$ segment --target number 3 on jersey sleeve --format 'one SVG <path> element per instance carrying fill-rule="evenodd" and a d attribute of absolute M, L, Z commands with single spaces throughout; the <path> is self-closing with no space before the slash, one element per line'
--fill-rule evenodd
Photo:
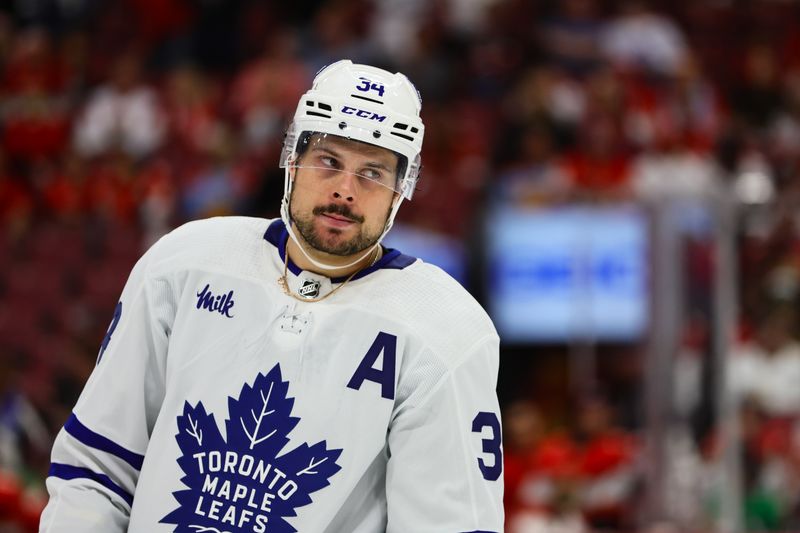
<path fill-rule="evenodd" d="M 479 412 L 472 421 L 472 432 L 482 434 L 485 427 L 489 427 L 491 431 L 491 437 L 482 439 L 482 451 L 492 456 L 494 460 L 488 462 L 482 457 L 478 457 L 478 465 L 484 478 L 490 481 L 494 481 L 498 480 L 502 472 L 502 450 L 501 448 L 502 440 L 500 424 L 497 415 L 491 412 Z"/>

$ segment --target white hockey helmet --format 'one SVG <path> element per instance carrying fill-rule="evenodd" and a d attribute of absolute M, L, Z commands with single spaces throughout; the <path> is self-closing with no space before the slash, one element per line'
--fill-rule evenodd
<path fill-rule="evenodd" d="M 293 176 L 290 169 L 313 134 L 333 135 L 388 149 L 398 156 L 398 173 L 393 189 L 400 195 L 394 204 L 379 243 L 391 227 L 402 199 L 412 199 L 420 169 L 420 156 L 425 127 L 420 119 L 421 99 L 418 91 L 405 75 L 362 64 L 354 64 L 349 60 L 341 60 L 319 70 L 310 89 L 301 97 L 292 122 L 287 131 L 280 160 L 280 167 L 285 169 L 285 184 L 281 210 L 281 216 L 291 236 L 295 237 L 291 228 L 290 202 L 293 184 Z M 318 266 L 325 267 L 312 260 Z"/>
<path fill-rule="evenodd" d="M 366 65 L 354 64 L 349 60 L 341 60 L 322 69 L 316 75 L 311 89 L 301 97 L 292 122 L 287 132 L 279 165 L 284 169 L 298 156 L 298 143 L 307 140 L 308 135 L 315 133 L 334 135 L 388 149 L 399 156 L 401 173 L 397 178 L 396 192 L 401 193 L 404 198 L 411 200 L 419 173 L 420 155 L 425 128 L 420 118 L 421 100 L 419 93 L 407 77 L 400 73 L 393 74 L 382 69 Z"/>

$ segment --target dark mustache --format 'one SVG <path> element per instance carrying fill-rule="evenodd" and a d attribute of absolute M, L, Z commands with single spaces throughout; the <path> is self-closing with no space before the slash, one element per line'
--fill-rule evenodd
<path fill-rule="evenodd" d="M 364 217 L 356 215 L 352 212 L 348 206 L 341 204 L 330 204 L 326 206 L 317 206 L 312 211 L 314 215 L 335 214 L 349 219 L 359 223 L 364 223 Z"/>

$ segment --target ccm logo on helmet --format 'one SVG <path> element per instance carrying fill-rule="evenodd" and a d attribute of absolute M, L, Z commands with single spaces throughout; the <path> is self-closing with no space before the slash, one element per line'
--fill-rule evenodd
<path fill-rule="evenodd" d="M 363 118 L 377 121 L 382 122 L 386 119 L 386 115 L 380 115 L 376 113 L 360 109 L 355 108 L 348 106 L 343 106 L 341 112 L 345 114 L 354 115 Z"/>

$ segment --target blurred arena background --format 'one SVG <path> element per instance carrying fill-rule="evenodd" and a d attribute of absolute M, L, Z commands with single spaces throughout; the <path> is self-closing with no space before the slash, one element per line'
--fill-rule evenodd
<path fill-rule="evenodd" d="M 800 6 L 793 0 L 612 1 L 588 0 L 307 0 L 299 3 L 240 0 L 6 0 L 0 10 L 0 532 L 36 532 L 51 444 L 90 373 L 128 271 L 149 243 L 189 219 L 229 214 L 277 217 L 283 177 L 277 166 L 282 134 L 298 98 L 320 67 L 344 57 L 406 73 L 422 92 L 426 128 L 422 180 L 413 201 L 405 204 L 387 244 L 440 265 L 462 282 L 489 309 L 503 338 L 499 394 L 504 413 L 507 532 L 513 533 L 797 531 L 800 526 L 800 349 L 797 311 L 800 277 Z"/>

